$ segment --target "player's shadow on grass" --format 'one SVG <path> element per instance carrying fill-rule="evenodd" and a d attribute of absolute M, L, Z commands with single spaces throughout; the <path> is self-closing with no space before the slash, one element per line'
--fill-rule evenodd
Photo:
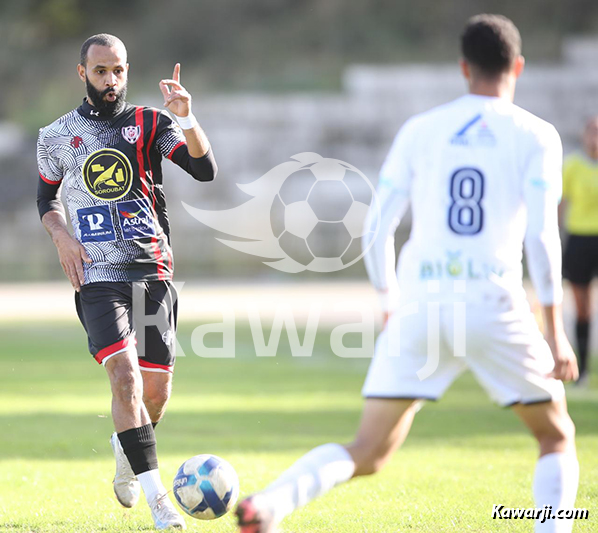
<path fill-rule="evenodd" d="M 352 438 L 360 416 L 359 409 L 304 411 L 300 410 L 283 412 L 275 410 L 203 412 L 199 405 L 196 412 L 170 412 L 157 428 L 160 454 L 194 455 L 200 453 L 259 453 L 276 451 L 305 450 L 324 442 L 347 442 Z M 88 460 L 95 457 L 106 458 L 112 455 L 108 440 L 113 428 L 111 418 L 100 418 L 96 415 L 48 413 L 39 412 L 22 415 L 0 415 L 0 426 L 3 430 L 0 447 L 3 459 L 20 458 L 46 460 Z M 477 448 L 480 442 L 472 437 L 504 435 L 521 436 L 527 435 L 527 431 L 512 412 L 496 408 L 489 401 L 484 404 L 454 407 L 451 403 L 426 406 L 417 416 L 406 446 L 431 447 L 454 444 L 463 447 Z M 598 434 L 596 419 L 596 403 L 588 400 L 576 399 L 570 401 L 570 411 L 576 423 L 578 435 Z"/>

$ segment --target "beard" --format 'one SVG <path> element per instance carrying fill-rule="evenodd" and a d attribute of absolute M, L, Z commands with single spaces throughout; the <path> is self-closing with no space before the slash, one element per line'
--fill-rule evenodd
<path fill-rule="evenodd" d="M 126 83 L 120 91 L 109 88 L 103 91 L 97 90 L 87 78 L 86 81 L 86 87 L 88 98 L 102 115 L 115 116 L 124 108 L 125 104 L 127 89 L 127 85 Z M 113 102 L 103 99 L 107 94 L 112 92 L 116 95 L 115 100 Z"/>

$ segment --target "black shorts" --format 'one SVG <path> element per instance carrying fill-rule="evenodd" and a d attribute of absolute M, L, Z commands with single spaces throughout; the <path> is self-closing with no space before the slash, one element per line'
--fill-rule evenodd
<path fill-rule="evenodd" d="M 593 236 L 570 235 L 566 244 L 563 259 L 563 273 L 564 277 L 574 284 L 583 285 L 588 285 L 596 274 L 598 274 L 598 236 Z"/>
<path fill-rule="evenodd" d="M 77 313 L 87 333 L 89 350 L 98 363 L 104 363 L 111 357 L 136 345 L 140 368 L 147 371 L 162 372 L 172 372 L 175 361 L 175 339 L 177 316 L 177 294 L 173 285 L 167 281 L 151 281 L 147 282 L 100 282 L 84 285 L 75 295 Z M 143 323 L 143 335 L 138 334 Z"/>

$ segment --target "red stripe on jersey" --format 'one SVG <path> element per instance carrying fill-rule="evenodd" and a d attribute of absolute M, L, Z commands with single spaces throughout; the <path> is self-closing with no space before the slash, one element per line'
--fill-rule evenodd
<path fill-rule="evenodd" d="M 172 255 L 169 251 L 168 253 L 168 267 L 170 272 L 172 273 L 173 271 L 173 266 Z"/>
<path fill-rule="evenodd" d="M 146 148 L 147 160 L 149 166 L 152 173 L 150 177 L 152 189 L 152 204 L 155 213 L 156 195 L 154 191 L 153 174 L 153 170 L 151 167 L 151 161 L 150 152 L 156 132 L 157 128 L 157 110 L 153 109 L 152 112 L 152 128 L 149 140 Z"/>
<path fill-rule="evenodd" d="M 99 351 L 94 357 L 97 362 L 101 364 L 103 360 L 119 351 L 120 351 L 130 346 L 136 346 L 136 339 L 132 336 L 126 338 L 111 345 Z"/>
<path fill-rule="evenodd" d="M 148 143 L 146 152 L 147 152 L 148 161 L 152 161 L 150 159 L 150 150 L 152 146 L 156 132 L 157 128 L 157 110 L 153 109 L 155 110 L 152 110 L 152 129 Z"/>
<path fill-rule="evenodd" d="M 171 373 L 173 372 L 174 365 L 170 366 L 153 363 L 145 361 L 143 358 L 139 358 L 138 361 L 140 367 L 150 368 L 161 369 L 167 371 Z"/>
<path fill-rule="evenodd" d="M 136 143 L 137 153 L 137 159 L 143 195 L 149 199 L 149 188 L 146 179 L 146 175 L 143 150 L 144 144 L 144 134 L 143 111 L 143 107 L 137 107 L 135 115 L 136 119 L 136 123 L 140 128 L 140 136 Z M 157 264 L 157 271 L 159 280 L 166 280 L 165 267 L 162 256 L 162 253 L 158 244 L 156 237 L 152 237 L 151 242 Z M 154 135 L 154 131 L 152 131 L 152 136 Z"/>
<path fill-rule="evenodd" d="M 142 191 L 143 195 L 149 198 L 148 194 L 149 190 L 145 179 L 146 177 L 144 161 L 143 156 L 144 136 L 143 107 L 137 107 L 135 114 L 136 125 L 140 127 L 140 134 L 138 140 L 136 141 L 137 159 L 142 187 Z"/>
<path fill-rule="evenodd" d="M 61 183 L 62 179 L 61 179 L 57 181 L 53 181 L 48 179 L 44 176 L 43 176 L 40 171 L 39 175 L 42 180 L 46 183 L 50 185 L 57 185 Z"/>
<path fill-rule="evenodd" d="M 186 145 L 186 142 L 182 141 L 181 141 L 173 148 L 167 156 L 168 159 L 172 159 L 172 156 L 175 151 L 179 148 L 184 145 Z"/>

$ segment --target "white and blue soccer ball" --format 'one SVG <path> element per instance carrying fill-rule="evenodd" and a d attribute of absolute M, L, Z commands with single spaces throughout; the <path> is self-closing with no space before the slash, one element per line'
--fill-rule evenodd
<path fill-rule="evenodd" d="M 236 503 L 239 493 L 239 482 L 237 474 L 232 466 L 226 461 L 214 455 L 202 454 L 193 457 L 184 462 L 179 469 L 173 481 L 173 490 L 176 501 L 186 514 L 198 519 L 207 520 L 219 518 L 228 512 Z"/>

